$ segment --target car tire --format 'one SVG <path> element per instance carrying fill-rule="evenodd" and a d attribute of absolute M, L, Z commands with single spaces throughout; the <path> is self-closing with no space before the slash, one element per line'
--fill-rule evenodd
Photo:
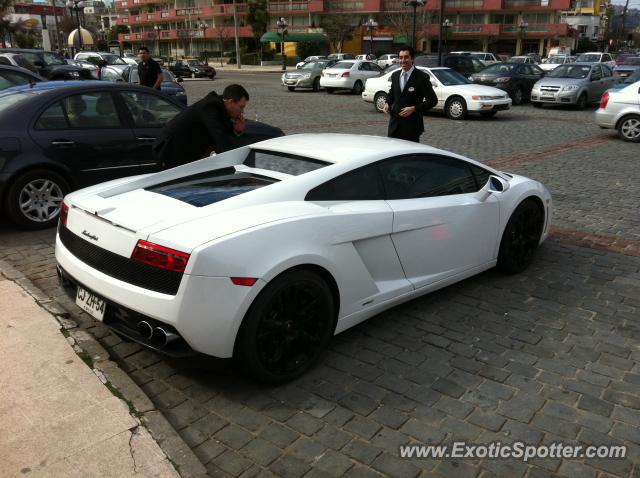
<path fill-rule="evenodd" d="M 315 92 L 319 91 L 320 89 L 320 81 L 319 77 L 316 77 L 313 82 L 312 86 L 312 90 Z"/>
<path fill-rule="evenodd" d="M 587 95 L 586 93 L 582 93 L 578 98 L 576 103 L 576 107 L 581 110 L 584 110 L 587 106 L 588 100 Z"/>
<path fill-rule="evenodd" d="M 461 120 L 466 118 L 467 114 L 467 110 L 466 103 L 464 99 L 460 97 L 453 97 L 448 100 L 445 106 L 445 112 L 448 118 L 454 120 Z"/>
<path fill-rule="evenodd" d="M 351 91 L 352 91 L 353 94 L 357 95 L 361 95 L 363 88 L 362 82 L 358 80 L 359 81 L 356 81 Z"/>
<path fill-rule="evenodd" d="M 636 142 L 640 142 L 640 115 L 629 115 L 622 118 L 618 123 L 617 129 L 620 137 L 625 141 Z"/>
<path fill-rule="evenodd" d="M 25 229 L 35 230 L 49 228 L 56 224 L 61 209 L 64 196 L 71 190 L 67 181 L 59 174 L 54 171 L 43 169 L 29 171 L 18 177 L 8 189 L 6 199 L 6 209 L 8 218 L 16 225 Z M 34 211 L 31 207 L 37 207 Z M 28 205 L 33 202 L 33 206 Z"/>
<path fill-rule="evenodd" d="M 287 87 L 289 91 L 295 91 L 295 87 L 291 86 L 289 86 Z"/>
<path fill-rule="evenodd" d="M 378 92 L 374 97 L 374 107 L 378 112 L 383 113 L 384 111 L 384 107 L 387 103 L 387 99 L 388 97 L 387 93 L 383 92 Z"/>
<path fill-rule="evenodd" d="M 543 106 L 541 102 L 532 102 L 533 107 L 536 108 L 542 108 L 542 106 Z"/>
<path fill-rule="evenodd" d="M 497 264 L 500 271 L 510 274 L 514 274 L 524 271 L 532 261 L 533 254 L 538 246 L 544 221 L 543 212 L 533 199 L 526 199 L 513 212 L 504 230 L 500 245 Z"/>
<path fill-rule="evenodd" d="M 514 91 L 512 97 L 512 101 L 513 105 L 520 105 L 523 103 L 524 99 L 524 92 L 521 86 L 517 86 Z"/>
<path fill-rule="evenodd" d="M 282 274 L 269 283 L 257 296 L 246 315 L 238 335 L 238 339 L 234 352 L 234 359 L 244 372 L 260 382 L 271 384 L 285 383 L 303 374 L 317 362 L 335 331 L 336 314 L 333 296 L 326 282 L 316 273 L 306 270 L 294 270 Z"/>
<path fill-rule="evenodd" d="M 491 111 L 486 111 L 480 112 L 480 116 L 482 117 L 489 118 L 494 117 L 497 113 L 496 109 Z"/>
<path fill-rule="evenodd" d="M 334 88 L 331 88 L 327 87 L 326 90 L 328 94 L 333 94 L 334 92 Z"/>

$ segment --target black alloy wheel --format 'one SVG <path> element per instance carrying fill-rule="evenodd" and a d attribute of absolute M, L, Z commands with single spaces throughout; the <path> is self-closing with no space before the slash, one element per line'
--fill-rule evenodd
<path fill-rule="evenodd" d="M 361 94 L 363 90 L 363 86 L 361 81 L 357 80 L 359 81 L 356 81 L 352 89 L 352 93 L 356 95 L 360 95 Z"/>
<path fill-rule="evenodd" d="M 498 267 L 501 271 L 511 274 L 522 272 L 528 267 L 532 260 L 534 252 L 538 246 L 543 226 L 543 218 L 542 211 L 533 200 L 529 199 L 522 202 L 515 210 L 511 216 L 505 228 L 501 242 L 498 257 Z"/>
<path fill-rule="evenodd" d="M 333 334 L 335 327 L 335 314 L 333 297 L 329 288 L 323 279 L 313 272 L 302 270 L 296 270 L 281 275 L 268 284 L 258 296 L 246 316 L 239 335 L 239 340 L 234 356 L 246 372 L 257 380 L 265 383 L 274 384 L 287 382 L 301 375 L 316 363 Z"/>

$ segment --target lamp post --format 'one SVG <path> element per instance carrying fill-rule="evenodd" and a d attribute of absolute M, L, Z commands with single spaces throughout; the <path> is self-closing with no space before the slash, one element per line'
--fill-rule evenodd
<path fill-rule="evenodd" d="M 282 71 L 286 70 L 286 61 L 284 41 L 285 36 L 286 32 L 286 28 L 288 27 L 288 23 L 284 17 L 280 17 L 276 24 L 278 30 L 281 30 L 282 42 L 281 41 L 282 55 Z"/>
<path fill-rule="evenodd" d="M 442 25 L 444 32 L 444 50 L 446 54 L 448 50 L 448 34 L 449 30 L 453 25 L 453 24 L 449 19 L 445 19 Z"/>
<path fill-rule="evenodd" d="M 155 35 L 155 38 L 157 42 L 157 56 L 160 57 L 160 44 L 159 37 L 161 29 L 162 28 L 158 25 L 154 25 L 153 27 Z"/>
<path fill-rule="evenodd" d="M 202 30 L 203 40 L 203 53 L 205 57 L 205 63 L 208 64 L 208 62 L 206 54 L 206 30 L 209 26 L 204 22 L 199 22 L 197 26 L 198 28 Z"/>
<path fill-rule="evenodd" d="M 370 40 L 369 47 L 369 55 L 373 54 L 372 53 L 373 41 L 372 33 L 373 29 L 377 27 L 378 23 L 370 17 L 367 22 L 363 25 L 368 29 L 369 33 Z"/>
<path fill-rule="evenodd" d="M 524 44 L 523 40 L 526 34 L 526 30 L 528 27 L 528 22 L 527 22 L 523 20 L 519 23 L 518 28 L 519 28 L 520 46 L 520 50 L 519 54 L 525 53 L 524 52 Z"/>
<path fill-rule="evenodd" d="M 420 5 L 420 7 L 425 6 L 426 0 L 405 0 L 405 5 L 413 7 L 413 32 L 412 36 L 411 45 L 415 50 L 416 27 L 416 23 L 417 9 Z"/>
<path fill-rule="evenodd" d="M 72 13 L 75 11 L 77 20 L 78 30 L 77 28 L 78 38 L 78 42 L 79 46 L 78 50 L 81 51 L 83 48 L 82 30 L 80 22 L 80 17 L 79 12 L 84 9 L 84 1 L 80 0 L 81 1 L 75 0 L 67 0 L 66 5 Z"/>

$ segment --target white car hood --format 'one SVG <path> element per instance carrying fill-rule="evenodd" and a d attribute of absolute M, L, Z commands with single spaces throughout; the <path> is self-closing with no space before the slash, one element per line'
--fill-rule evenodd
<path fill-rule="evenodd" d="M 457 85 L 445 86 L 444 88 L 451 91 L 455 91 L 468 96 L 478 95 L 485 96 L 498 96 L 502 97 L 508 94 L 504 91 L 494 87 L 484 85 L 472 84 L 466 84 L 464 85 Z"/>

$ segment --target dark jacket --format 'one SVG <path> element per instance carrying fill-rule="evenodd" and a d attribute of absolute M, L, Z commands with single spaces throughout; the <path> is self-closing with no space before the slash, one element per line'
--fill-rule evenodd
<path fill-rule="evenodd" d="M 153 145 L 153 152 L 157 160 L 166 168 L 173 167 L 201 159 L 212 152 L 221 153 L 237 147 L 237 142 L 232 121 L 224 105 L 222 98 L 212 91 L 204 98 L 191 105 L 168 122 Z"/>
<path fill-rule="evenodd" d="M 399 69 L 392 74 L 391 79 L 391 88 L 388 97 L 390 119 L 388 129 L 388 136 L 393 137 L 419 136 L 424 130 L 423 114 L 429 109 L 436 105 L 438 100 L 429 80 L 429 75 L 415 66 L 411 75 L 410 75 L 404 90 L 400 90 L 400 75 L 403 70 Z M 404 107 L 415 106 L 416 112 L 407 117 L 400 117 L 398 114 Z"/>

